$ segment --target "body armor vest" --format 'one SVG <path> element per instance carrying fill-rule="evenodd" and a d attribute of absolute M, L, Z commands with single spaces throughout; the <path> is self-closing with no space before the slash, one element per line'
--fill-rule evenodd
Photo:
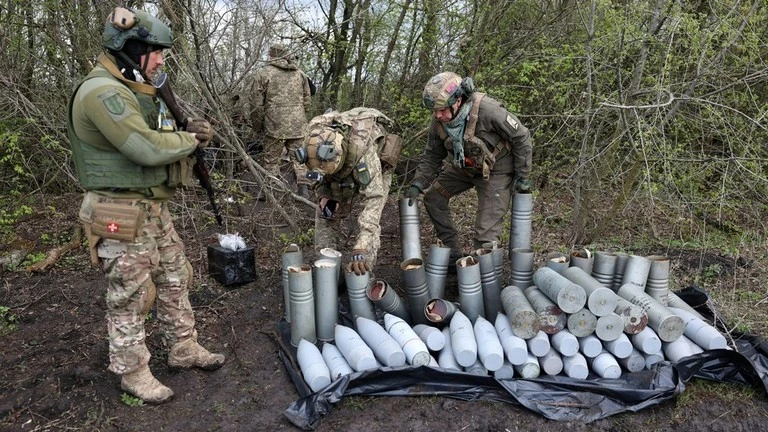
<path fill-rule="evenodd" d="M 82 186 L 87 190 L 110 189 L 122 189 L 139 191 L 168 184 L 168 166 L 147 167 L 138 165 L 128 159 L 114 147 L 98 147 L 83 142 L 74 132 L 72 113 L 72 105 L 75 99 L 74 95 L 70 100 L 68 121 L 69 137 L 76 169 L 76 174 Z M 139 102 L 141 113 L 150 128 L 160 131 L 175 131 L 175 127 L 168 110 L 160 99 L 140 91 L 132 86 L 128 86 L 134 94 Z M 79 83 L 73 95 L 77 93 L 81 85 L 88 79 L 101 78 L 108 78 L 116 81 L 114 77 L 109 71 L 102 69 L 95 69 Z"/>

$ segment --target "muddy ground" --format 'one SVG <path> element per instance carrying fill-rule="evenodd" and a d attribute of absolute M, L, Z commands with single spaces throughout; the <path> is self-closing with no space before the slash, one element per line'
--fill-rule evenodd
<path fill-rule="evenodd" d="M 83 246 L 68 252 L 49 269 L 40 273 L 5 268 L 0 285 L 0 305 L 8 308 L 3 318 L 5 323 L 15 324 L 15 330 L 0 336 L 0 431 L 257 431 L 296 430 L 282 413 L 299 395 L 278 356 L 278 347 L 273 336 L 283 312 L 283 297 L 278 255 L 288 241 L 302 238 L 286 234 L 287 224 L 262 201 L 227 207 L 230 232 L 239 232 L 256 250 L 257 281 L 227 288 L 208 276 L 206 246 L 214 241 L 217 228 L 189 215 L 197 213 L 196 205 L 205 206 L 205 196 L 183 196 L 172 207 L 179 216 L 176 226 L 186 244 L 187 254 L 195 269 L 195 284 L 191 295 L 202 345 L 227 355 L 227 363 L 219 371 L 169 371 L 155 321 L 148 320 L 148 343 L 153 356 L 150 364 L 155 375 L 177 393 L 173 400 L 161 406 L 130 406 L 122 401 L 118 377 L 108 372 L 103 276 L 90 266 Z M 693 380 L 679 397 L 634 413 L 624 413 L 590 423 L 550 421 L 518 405 L 477 401 L 469 402 L 438 396 L 400 397 L 351 397 L 341 400 L 320 422 L 317 431 L 564 431 L 768 431 L 768 400 L 762 388 Z M 710 251 L 662 248 L 642 250 L 632 249 L 632 237 L 642 234 L 627 228 L 628 243 L 610 246 L 640 254 L 668 254 L 673 262 L 673 282 L 680 288 L 706 274 L 710 290 L 725 289 L 737 284 L 755 293 L 764 292 L 764 278 L 757 262 L 748 256 L 735 260 L 715 250 Z M 34 253 L 46 252 L 75 230 L 78 194 L 39 198 L 33 215 L 15 226 L 12 239 L 0 252 L 6 252 L 26 242 Z M 567 216 L 551 204 L 557 199 L 543 192 L 536 198 L 534 240 L 538 267 L 547 252 L 564 248 Z M 397 286 L 399 279 L 400 246 L 397 201 L 393 195 L 384 211 L 382 247 L 376 274 Z M 312 226 L 310 208 L 279 197 L 294 220 L 305 232 Z M 734 309 L 730 314 L 764 314 L 766 305 L 757 298 L 755 309 Z M 433 242 L 429 225 L 422 209 L 422 244 Z M 456 217 L 456 223 L 471 227 L 471 214 Z M 309 244 L 304 245 L 305 262 L 315 257 Z"/>

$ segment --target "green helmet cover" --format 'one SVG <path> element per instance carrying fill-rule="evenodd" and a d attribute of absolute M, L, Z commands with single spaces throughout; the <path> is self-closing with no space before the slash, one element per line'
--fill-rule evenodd
<path fill-rule="evenodd" d="M 141 41 L 153 46 L 157 46 L 165 48 L 171 48 L 173 43 L 172 33 L 170 27 L 157 18 L 146 12 L 117 6 L 110 14 L 105 25 L 102 37 L 102 46 L 108 49 L 118 51 L 122 50 L 127 40 L 131 39 Z"/>

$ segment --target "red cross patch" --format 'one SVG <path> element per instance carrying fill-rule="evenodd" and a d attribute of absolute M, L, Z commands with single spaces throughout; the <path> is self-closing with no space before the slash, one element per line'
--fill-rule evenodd
<path fill-rule="evenodd" d="M 115 233 L 119 232 L 119 224 L 118 224 L 114 222 L 110 222 L 107 226 L 107 231 L 111 233 Z"/>

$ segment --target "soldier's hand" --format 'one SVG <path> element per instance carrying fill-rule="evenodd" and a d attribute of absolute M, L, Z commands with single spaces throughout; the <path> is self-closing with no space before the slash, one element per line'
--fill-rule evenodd
<path fill-rule="evenodd" d="M 191 118 L 187 120 L 186 131 L 193 134 L 199 142 L 199 146 L 203 148 L 209 145 L 213 137 L 214 133 L 213 129 L 210 123 L 203 119 L 193 119 Z"/>
<path fill-rule="evenodd" d="M 412 184 L 405 190 L 404 194 L 403 194 L 405 198 L 412 198 L 410 199 L 416 198 L 420 195 L 422 191 L 420 187 L 416 185 Z"/>
<path fill-rule="evenodd" d="M 532 185 L 530 179 L 524 178 L 517 178 L 515 184 L 515 188 L 516 192 L 526 194 L 531 193 Z"/>
<path fill-rule="evenodd" d="M 364 274 L 371 270 L 371 265 L 369 261 L 368 253 L 364 250 L 357 249 L 352 251 L 350 258 L 349 265 L 349 269 L 359 276 Z"/>

